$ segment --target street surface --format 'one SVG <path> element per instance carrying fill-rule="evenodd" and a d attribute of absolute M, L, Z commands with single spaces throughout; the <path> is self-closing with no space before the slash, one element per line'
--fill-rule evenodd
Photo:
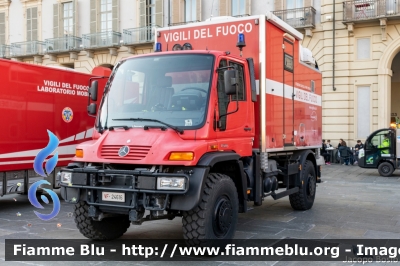
<path fill-rule="evenodd" d="M 317 184 L 316 200 L 312 209 L 304 212 L 292 210 L 288 197 L 275 201 L 270 197 L 266 199 L 261 207 L 254 207 L 249 203 L 250 211 L 245 214 L 239 214 L 239 221 L 235 238 L 240 239 L 256 238 L 263 239 L 297 238 L 316 239 L 400 239 L 400 171 L 395 171 L 394 175 L 388 178 L 380 177 L 377 170 L 367 170 L 354 166 L 335 165 L 323 166 L 323 183 Z M 29 202 L 27 196 L 19 195 L 7 195 L 0 199 L 0 265 L 54 265 L 58 262 L 6 262 L 4 251 L 5 239 L 80 239 L 84 238 L 76 228 L 72 215 L 73 206 L 61 201 L 61 210 L 57 217 L 49 221 L 43 221 L 36 217 L 34 210 L 46 213 L 51 211 L 52 204 L 41 210 L 35 209 Z M 181 219 L 178 217 L 171 221 L 163 220 L 144 223 L 140 226 L 132 225 L 121 239 L 183 239 L 182 232 Z M 326 262 L 227 262 L 220 261 L 210 262 L 166 262 L 144 261 L 140 262 L 63 262 L 63 266 L 74 265 L 192 265 L 287 265 L 352 265 L 352 263 Z M 374 263 L 368 265 L 386 265 L 383 263 Z"/>

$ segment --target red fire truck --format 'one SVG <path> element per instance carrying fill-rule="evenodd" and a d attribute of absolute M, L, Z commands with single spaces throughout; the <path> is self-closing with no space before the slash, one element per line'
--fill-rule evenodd
<path fill-rule="evenodd" d="M 15 193 L 27 193 L 29 185 L 41 178 L 33 170 L 33 160 L 40 150 L 47 146 L 49 139 L 47 129 L 54 133 L 61 142 L 57 150 L 59 155 L 58 166 L 63 166 L 67 165 L 75 153 L 75 146 L 82 141 L 90 139 L 95 119 L 87 115 L 86 107 L 90 80 L 102 76 L 107 76 L 99 80 L 99 88 L 103 88 L 111 72 L 108 68 L 99 67 L 93 68 L 93 76 L 64 68 L 47 67 L 7 60 L 0 60 L 0 78 L 2 82 L 0 89 L 0 119 L 2 126 L 0 133 L 0 196 Z M 46 178 L 55 187 L 59 186 L 55 180 L 55 172 Z"/>
<path fill-rule="evenodd" d="M 79 145 L 72 163 L 61 171 L 61 195 L 67 202 L 75 204 L 75 221 L 81 233 L 88 238 L 101 240 L 117 238 L 124 234 L 131 223 L 138 224 L 149 220 L 182 217 L 184 238 L 189 240 L 208 239 L 231 239 L 234 235 L 239 212 L 246 212 L 248 201 L 259 207 L 268 195 L 276 199 L 288 196 L 294 210 L 307 210 L 313 206 L 316 193 L 316 182 L 321 176 L 320 166 L 324 160 L 319 156 L 322 128 L 321 95 L 322 91 L 321 72 L 314 65 L 300 60 L 302 34 L 270 13 L 266 15 L 238 18 L 225 18 L 187 25 L 161 29 L 156 32 L 157 39 L 154 53 L 127 58 L 116 65 L 100 105 L 92 140 Z M 90 95 L 96 98 L 96 83 L 90 87 Z M 88 109 L 93 115 L 98 107 L 93 102 Z"/>

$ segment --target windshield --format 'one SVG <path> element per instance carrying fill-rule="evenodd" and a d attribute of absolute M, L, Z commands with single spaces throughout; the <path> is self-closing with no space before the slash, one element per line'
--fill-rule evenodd
<path fill-rule="evenodd" d="M 184 129 L 195 129 L 201 127 L 205 119 L 211 81 L 214 59 L 213 55 L 176 54 L 169 55 L 142 57 L 127 60 L 118 65 L 110 79 L 109 89 L 105 93 L 99 110 L 100 128 L 106 128 L 122 126 L 135 127 L 142 127 L 146 125 L 158 125 L 158 122 L 140 120 L 135 118 L 154 119 Z"/>

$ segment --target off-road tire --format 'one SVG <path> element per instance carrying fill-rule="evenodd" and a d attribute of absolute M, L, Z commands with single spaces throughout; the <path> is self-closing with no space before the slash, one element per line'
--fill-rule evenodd
<path fill-rule="evenodd" d="M 85 202 L 80 202 L 74 205 L 75 222 L 81 234 L 90 239 L 97 240 L 112 240 L 118 238 L 124 234 L 130 226 L 130 222 L 128 216 L 121 216 L 104 218 L 103 220 L 99 221 L 94 221 L 88 214 L 89 205 Z"/>
<path fill-rule="evenodd" d="M 234 183 L 230 177 L 224 174 L 210 173 L 207 178 L 201 198 L 198 206 L 189 211 L 183 212 L 183 216 L 182 218 L 184 239 L 186 240 L 188 244 L 197 245 L 199 240 L 222 239 L 231 239 L 234 237 L 238 216 L 238 208 L 239 204 L 237 191 Z"/>
<path fill-rule="evenodd" d="M 290 203 L 293 209 L 298 210 L 306 210 L 310 209 L 313 205 L 315 197 L 316 191 L 316 175 L 314 166 L 311 161 L 307 160 L 304 164 L 302 168 L 301 175 L 301 181 L 305 181 L 302 186 L 297 193 L 289 195 Z"/>
<path fill-rule="evenodd" d="M 393 166 L 390 162 L 382 162 L 378 167 L 378 171 L 381 176 L 388 177 L 392 175 L 395 170 Z"/>

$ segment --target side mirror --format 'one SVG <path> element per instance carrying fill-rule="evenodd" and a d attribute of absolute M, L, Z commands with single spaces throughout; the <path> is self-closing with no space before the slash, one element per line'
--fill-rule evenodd
<path fill-rule="evenodd" d="M 94 81 L 93 81 L 89 89 L 89 94 L 92 101 L 97 101 L 98 85 L 98 81 L 96 80 Z"/>
<path fill-rule="evenodd" d="M 97 104 L 95 103 L 91 103 L 87 108 L 88 113 L 91 115 L 95 115 L 96 113 L 97 108 Z"/>
<path fill-rule="evenodd" d="M 237 86 L 236 70 L 226 70 L 224 73 L 224 79 L 225 93 L 228 95 L 232 95 L 236 94 Z"/>

